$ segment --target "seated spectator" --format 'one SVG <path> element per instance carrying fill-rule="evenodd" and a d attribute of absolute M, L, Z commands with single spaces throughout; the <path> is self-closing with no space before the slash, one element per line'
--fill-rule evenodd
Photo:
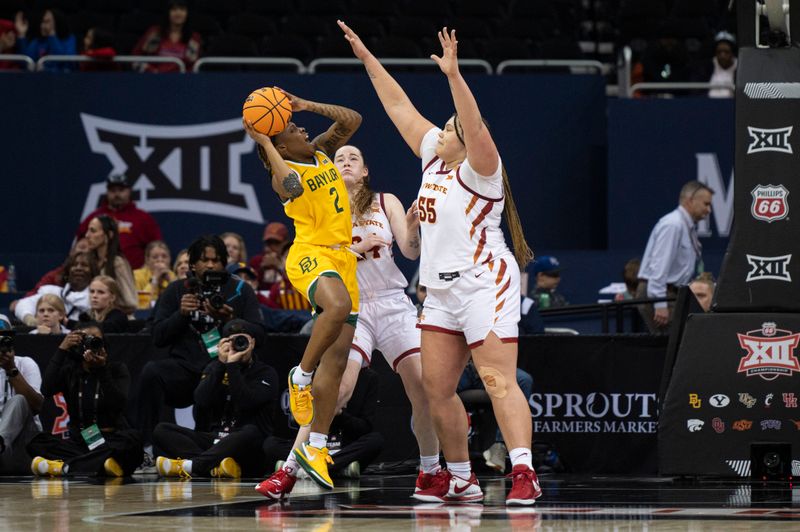
<path fill-rule="evenodd" d="M 69 416 L 69 440 L 46 433 L 37 434 L 26 446 L 33 458 L 31 469 L 35 475 L 61 476 L 66 475 L 103 475 L 115 477 L 130 476 L 141 461 L 143 451 L 139 433 L 129 428 L 123 414 L 127 399 L 130 380 L 128 369 L 123 363 L 111 360 L 99 324 L 87 323 L 66 336 L 46 367 L 41 392 L 48 397 L 62 392 Z"/>
<path fill-rule="evenodd" d="M 230 232 L 226 232 L 219 235 L 225 244 L 228 252 L 228 264 L 235 264 L 241 262 L 247 262 L 247 252 L 245 243 L 243 237 L 236 233 Z"/>
<path fill-rule="evenodd" d="M 189 254 L 187 249 L 181 249 L 177 254 L 175 261 L 173 265 L 173 271 L 176 275 L 176 279 L 182 280 L 187 278 L 190 272 L 189 258 Z"/>
<path fill-rule="evenodd" d="M 92 253 L 78 253 L 69 258 L 65 266 L 64 275 L 66 282 L 63 287 L 56 285 L 44 285 L 35 294 L 19 300 L 15 306 L 14 311 L 17 318 L 28 326 L 36 326 L 36 306 L 40 298 L 45 294 L 57 294 L 64 301 L 67 320 L 77 321 L 81 313 L 86 312 L 90 309 L 89 298 L 89 284 L 98 272 L 96 260 Z"/>
<path fill-rule="evenodd" d="M 271 222 L 265 228 L 263 235 L 263 252 L 250 259 L 250 266 L 259 274 L 259 289 L 269 291 L 275 283 L 282 279 L 285 268 L 285 255 L 291 243 L 288 239 L 289 231 L 285 224 L 278 222 Z"/>
<path fill-rule="evenodd" d="M 111 277 L 104 275 L 95 276 L 89 286 L 90 302 L 90 310 L 82 315 L 83 321 L 90 321 L 98 324 L 105 334 L 112 333 L 123 333 L 128 331 L 128 319 L 125 313 L 119 309 L 119 303 L 121 299 L 121 293 L 118 283 Z"/>
<path fill-rule="evenodd" d="M 168 4 L 168 14 L 163 22 L 148 29 L 134 48 L 132 55 L 152 55 L 166 57 L 174 57 L 180 59 L 184 62 L 187 71 L 191 71 L 193 65 L 200 56 L 201 42 L 201 37 L 199 33 L 192 31 L 187 0 L 171 0 Z M 145 63 L 142 67 L 143 72 L 163 73 L 168 72 L 179 72 L 178 66 L 170 63 Z"/>
<path fill-rule="evenodd" d="M 45 294 L 41 296 L 36 304 L 36 329 L 30 331 L 30 334 L 66 334 L 70 332 L 65 325 L 67 320 L 65 306 L 63 301 L 57 294 Z"/>
<path fill-rule="evenodd" d="M 375 430 L 375 419 L 378 401 L 379 375 L 373 370 L 365 366 L 360 372 L 352 396 L 345 406 L 337 413 L 331 424 L 327 446 L 334 462 L 328 466 L 331 477 L 359 478 L 362 471 L 379 455 L 383 445 L 383 436 Z M 264 441 L 263 449 L 266 456 L 266 463 L 269 468 L 275 468 L 275 473 L 256 487 L 258 492 L 272 498 L 288 495 L 292 490 L 296 479 L 297 471 L 286 469 L 290 467 L 284 461 L 292 450 L 295 440 L 271 436 Z M 287 409 L 290 426 L 297 426 Z"/>
<path fill-rule="evenodd" d="M 14 23 L 7 19 L 0 19 L 0 54 L 17 54 L 17 38 Z M 0 70 L 22 70 L 24 65 L 20 62 L 0 60 Z"/>
<path fill-rule="evenodd" d="M 712 304 L 715 287 L 715 282 L 713 276 L 710 272 L 703 272 L 694 279 L 689 285 L 689 289 L 691 290 L 704 312 L 709 312 Z"/>
<path fill-rule="evenodd" d="M 8 319 L 5 315 L 0 314 L 0 381 L 2 381 L 2 400 L 0 400 L 0 474 L 27 474 L 32 459 L 26 452 L 25 443 L 42 430 L 37 414 L 43 403 L 43 397 L 40 392 L 41 376 L 38 365 L 32 358 L 16 355 L 14 347 L 14 332 Z"/>
<path fill-rule="evenodd" d="M 74 255 L 77 253 L 90 251 L 87 238 L 80 238 L 75 241 L 71 249 L 67 258 L 64 263 L 44 274 L 37 283 L 34 288 L 27 292 L 26 297 L 36 293 L 40 287 L 48 284 L 60 286 L 64 286 L 65 279 L 63 274 L 66 262 Z"/>
<path fill-rule="evenodd" d="M 114 279 L 119 285 L 121 297 L 117 304 L 120 309 L 127 314 L 131 313 L 137 308 L 138 300 L 133 274 L 129 262 L 120 254 L 119 241 L 119 231 L 117 222 L 111 216 L 101 215 L 96 217 L 89 222 L 86 237 L 90 248 L 95 255 L 101 273 Z"/>
<path fill-rule="evenodd" d="M 536 301 L 538 309 L 555 308 L 565 306 L 569 304 L 565 297 L 557 291 L 560 281 L 560 277 L 561 265 L 557 258 L 552 256 L 541 256 L 536 259 L 533 265 L 533 273 L 535 281 L 534 285 L 529 291 L 529 296 Z"/>
<path fill-rule="evenodd" d="M 626 262 L 623 269 L 623 279 L 625 286 L 625 291 L 615 295 L 614 300 L 619 301 L 634 299 L 638 284 L 638 274 L 641 261 L 639 258 L 633 258 Z"/>
<path fill-rule="evenodd" d="M 259 304 L 267 306 L 269 305 L 269 299 L 258 290 L 258 278 L 256 272 L 244 262 L 239 262 L 237 263 L 229 263 L 226 268 L 227 272 L 232 276 L 236 276 L 244 281 L 253 288 L 258 300 Z"/>
<path fill-rule="evenodd" d="M 738 61 L 736 55 L 736 40 L 733 35 L 725 31 L 721 31 L 715 37 L 715 52 L 714 56 L 710 62 L 706 78 L 711 84 L 728 84 L 735 85 L 736 70 L 738 65 Z M 708 92 L 708 97 L 713 98 L 733 98 L 735 93 L 735 89 L 719 88 L 711 88 Z"/>
<path fill-rule="evenodd" d="M 149 309 L 154 306 L 157 300 L 169 284 L 176 279 L 176 275 L 170 269 L 170 250 L 166 243 L 159 239 L 148 244 L 145 250 L 145 265 L 133 272 L 138 296 L 138 309 Z"/>
<path fill-rule="evenodd" d="M 529 297 L 521 295 L 521 316 L 518 325 L 520 334 L 541 334 L 545 332 L 544 322 L 539 312 L 535 301 Z"/>
<path fill-rule="evenodd" d="M 683 32 L 679 21 L 671 20 L 664 20 L 658 30 L 659 36 L 657 40 L 650 42 L 642 57 L 643 71 L 643 77 L 645 82 L 685 82 L 690 81 L 691 75 L 688 52 L 683 41 L 675 36 Z"/>
<path fill-rule="evenodd" d="M 230 278 L 224 268 L 227 261 L 227 251 L 221 239 L 214 235 L 197 238 L 189 248 L 191 275 L 188 279 L 173 281 L 159 298 L 152 329 L 154 346 L 168 348 L 168 358 L 147 362 L 139 378 L 136 406 L 138 424 L 146 444 L 151 444 L 152 432 L 160 418 L 161 409 L 165 406 L 183 408 L 193 404 L 195 389 L 210 358 L 216 356 L 222 326 L 234 318 L 241 318 L 259 326 L 262 320 L 260 309 L 252 289 L 242 280 Z M 224 304 L 220 307 L 212 306 L 210 300 L 212 295 L 220 296 Z M 213 283 L 211 277 L 221 274 L 224 281 L 221 286 Z M 152 448 L 148 448 L 148 457 L 152 459 Z"/>
<path fill-rule="evenodd" d="M 45 11 L 40 22 L 39 30 L 34 37 L 29 38 L 29 23 L 23 12 L 17 12 L 15 20 L 15 26 L 17 34 L 17 46 L 20 52 L 36 61 L 45 56 L 52 55 L 77 55 L 76 37 L 70 33 L 66 16 L 61 10 L 52 8 Z M 73 63 L 51 63 L 46 66 L 45 70 L 67 72 L 74 68 Z"/>
<path fill-rule="evenodd" d="M 266 305 L 271 308 L 285 310 L 297 310 L 311 312 L 311 306 L 307 299 L 300 294 L 291 283 L 288 278 L 285 277 L 273 284 L 269 292 Z"/>
<path fill-rule="evenodd" d="M 159 423 L 153 433 L 153 445 L 162 455 L 157 458 L 157 469 L 161 476 L 205 476 L 233 478 L 259 476 L 265 471 L 261 445 L 265 438 L 271 435 L 273 429 L 271 417 L 272 403 L 278 400 L 279 386 L 277 373 L 272 367 L 254 358 L 253 351 L 257 345 L 263 345 L 264 340 L 262 328 L 244 320 L 234 319 L 224 326 L 217 357 L 208 363 L 194 392 L 196 430 L 185 428 L 173 423 Z"/>
<path fill-rule="evenodd" d="M 81 71 L 98 71 L 121 70 L 121 65 L 112 61 L 117 54 L 114 45 L 114 34 L 110 31 L 103 28 L 93 27 L 88 29 L 84 37 L 83 44 L 83 54 L 96 60 L 90 63 L 80 63 L 80 67 Z"/>

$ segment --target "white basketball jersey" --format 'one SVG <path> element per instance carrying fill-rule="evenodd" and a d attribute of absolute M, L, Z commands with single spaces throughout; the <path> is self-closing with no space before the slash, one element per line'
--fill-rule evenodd
<path fill-rule="evenodd" d="M 471 167 L 468 160 L 451 170 L 445 169 L 445 163 L 434 154 L 440 129 L 432 128 L 423 138 L 420 151 L 423 169 L 422 183 L 418 196 L 418 206 L 421 224 L 420 284 L 432 288 L 446 288 L 464 272 L 480 264 L 490 263 L 494 260 L 511 254 L 500 226 L 504 204 L 502 173 L 502 161 L 498 162 L 498 167 L 492 176 L 479 176 Z"/>
<path fill-rule="evenodd" d="M 357 277 L 361 300 L 367 300 L 381 296 L 392 290 L 404 290 L 407 285 L 407 281 L 402 273 L 395 263 L 391 246 L 387 247 L 376 247 L 364 253 L 365 258 L 358 261 L 357 270 Z M 373 233 L 385 241 L 393 242 L 394 238 L 388 217 L 383 204 L 383 193 L 376 193 L 373 198 L 373 202 L 369 210 L 362 218 L 357 220 L 354 213 L 352 230 L 353 244 L 361 241 L 368 235 Z"/>

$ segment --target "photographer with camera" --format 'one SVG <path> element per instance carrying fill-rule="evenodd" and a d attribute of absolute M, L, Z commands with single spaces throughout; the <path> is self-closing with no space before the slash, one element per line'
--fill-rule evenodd
<path fill-rule="evenodd" d="M 127 399 L 130 376 L 127 368 L 122 362 L 110 361 L 103 333 L 98 323 L 80 323 L 79 328 L 66 336 L 45 369 L 41 392 L 47 397 L 62 393 L 66 402 L 69 419 L 69 440 L 47 433 L 39 433 L 27 445 L 28 452 L 34 457 L 30 467 L 34 475 L 62 476 L 67 474 L 78 475 L 103 475 L 116 477 L 129 476 L 140 463 L 143 450 L 140 435 L 128 426 L 123 414 Z"/>
<path fill-rule="evenodd" d="M 271 404 L 277 399 L 279 390 L 277 372 L 270 366 L 253 358 L 253 349 L 264 340 L 261 327 L 241 319 L 234 319 L 223 327 L 223 339 L 219 342 L 218 357 L 207 365 L 194 392 L 196 431 L 170 423 L 160 423 L 155 429 L 153 435 L 154 448 L 163 455 L 157 457 L 157 469 L 161 476 L 205 476 L 235 478 L 262 475 L 264 468 L 264 458 L 261 448 L 262 441 L 272 433 Z"/>
<path fill-rule="evenodd" d="M 29 357 L 17 356 L 14 349 L 14 332 L 9 321 L 5 315 L 0 315 L 0 384 L 2 388 L 2 395 L 0 399 L 0 474 L 24 474 L 28 469 L 31 458 L 26 453 L 25 442 L 41 431 L 41 424 L 36 414 L 42 406 L 43 397 L 39 391 L 41 383 L 41 376 L 39 368 L 35 361 Z"/>
<path fill-rule="evenodd" d="M 164 290 L 157 305 L 152 333 L 155 346 L 169 348 L 169 358 L 147 362 L 140 375 L 136 406 L 138 428 L 142 431 L 148 457 L 152 459 L 152 432 L 160 417 L 162 407 L 183 408 L 193 404 L 195 389 L 210 358 L 216 356 L 223 326 L 234 318 L 241 318 L 260 328 L 262 323 L 262 317 L 255 294 L 244 280 L 231 278 L 225 270 L 227 252 L 224 242 L 216 235 L 198 237 L 189 247 L 190 276 L 186 279 L 174 281 Z"/>

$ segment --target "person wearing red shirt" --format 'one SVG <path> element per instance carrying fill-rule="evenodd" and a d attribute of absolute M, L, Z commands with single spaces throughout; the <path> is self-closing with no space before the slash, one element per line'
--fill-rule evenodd
<path fill-rule="evenodd" d="M 76 238 L 82 238 L 86 233 L 90 221 L 99 215 L 106 215 L 115 219 L 119 227 L 120 250 L 130 264 L 132 269 L 141 268 L 144 263 L 144 252 L 148 243 L 155 240 L 162 240 L 161 230 L 154 218 L 146 212 L 136 207 L 135 203 L 131 199 L 131 184 L 124 174 L 112 174 L 106 179 L 107 189 L 106 198 L 99 208 L 88 215 L 81 223 L 76 233 Z"/>

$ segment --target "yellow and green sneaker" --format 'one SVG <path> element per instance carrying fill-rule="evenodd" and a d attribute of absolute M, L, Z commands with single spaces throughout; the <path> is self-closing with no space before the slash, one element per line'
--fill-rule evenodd
<path fill-rule="evenodd" d="M 216 468 L 211 469 L 210 474 L 212 477 L 221 478 L 231 478 L 236 479 L 241 478 L 241 468 L 237 462 L 231 457 L 225 457 Z"/>
<path fill-rule="evenodd" d="M 334 487 L 333 482 L 328 471 L 328 464 L 333 464 L 333 460 L 329 455 L 327 446 L 322 449 L 311 446 L 307 443 L 303 443 L 298 447 L 293 450 L 294 455 L 300 465 L 316 483 L 325 488 L 330 489 Z"/>
<path fill-rule="evenodd" d="M 300 368 L 296 366 L 290 370 L 288 377 L 288 384 L 290 404 L 290 410 L 296 422 L 301 426 L 310 424 L 313 420 L 314 416 L 313 397 L 311 391 L 311 384 L 301 387 L 293 383 L 292 378 L 294 372 Z"/>

